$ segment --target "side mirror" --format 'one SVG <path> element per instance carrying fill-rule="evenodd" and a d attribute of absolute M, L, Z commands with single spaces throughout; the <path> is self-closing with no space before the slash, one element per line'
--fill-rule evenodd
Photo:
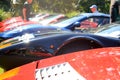
<path fill-rule="evenodd" d="M 73 31 L 74 31 L 76 27 L 80 27 L 80 22 L 76 22 L 69 28 Z"/>
<path fill-rule="evenodd" d="M 80 22 L 75 22 L 73 25 L 76 27 L 80 27 L 81 26 Z"/>

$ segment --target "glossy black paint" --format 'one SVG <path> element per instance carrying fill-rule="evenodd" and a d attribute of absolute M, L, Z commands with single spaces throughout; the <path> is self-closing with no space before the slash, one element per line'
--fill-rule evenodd
<path fill-rule="evenodd" d="M 12 45 L 5 48 L 1 48 L 0 51 L 0 65 L 1 65 L 6 68 L 6 70 L 12 69 L 13 68 L 27 63 L 33 61 L 40 59 L 48 58 L 51 57 L 63 54 L 66 54 L 72 52 L 83 50 L 93 49 L 97 48 L 110 47 L 116 47 L 120 46 L 120 39 L 109 37 L 105 37 L 92 34 L 86 34 L 70 32 L 53 32 L 55 33 L 41 34 L 34 38 L 30 39 L 28 43 L 26 43 L 23 41 L 17 41 L 9 42 L 13 44 Z M 8 66 L 9 64 L 9 68 Z"/>

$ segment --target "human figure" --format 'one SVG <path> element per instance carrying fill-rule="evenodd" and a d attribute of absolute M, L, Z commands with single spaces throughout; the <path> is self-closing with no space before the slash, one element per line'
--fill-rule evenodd
<path fill-rule="evenodd" d="M 92 13 L 99 13 L 97 6 L 95 4 L 91 6 L 90 5 L 90 9 Z M 97 26 L 101 26 L 102 24 L 103 19 L 101 18 L 94 18 L 93 21 L 94 22 L 98 24 Z"/>
<path fill-rule="evenodd" d="M 96 5 L 92 5 L 91 7 L 90 5 L 90 9 L 92 13 L 98 13 L 97 6 Z"/>
<path fill-rule="evenodd" d="M 33 0 L 27 0 L 24 4 L 22 10 L 22 17 L 24 21 L 29 21 L 31 11 L 32 3 Z"/>

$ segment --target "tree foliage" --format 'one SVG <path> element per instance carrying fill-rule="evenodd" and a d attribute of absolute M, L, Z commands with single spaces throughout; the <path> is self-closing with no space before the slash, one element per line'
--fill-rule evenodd
<path fill-rule="evenodd" d="M 35 13 L 41 11 L 46 11 L 56 13 L 62 13 L 67 14 L 65 13 L 70 13 L 74 12 L 72 13 L 79 12 L 79 13 L 86 12 L 90 12 L 90 11 L 89 7 L 93 4 L 96 4 L 98 6 L 98 10 L 101 12 L 105 13 L 109 13 L 110 1 L 111 0 L 33 0 L 33 10 Z M 22 11 L 19 11 L 22 9 L 19 9 L 23 6 L 21 5 L 27 0 L 19 0 L 21 1 L 20 4 L 14 5 L 15 4 L 10 4 L 12 0 L 0 0 L 0 8 L 4 9 L 5 11 L 9 11 L 9 9 L 14 8 L 14 11 L 18 13 Z M 12 11 L 11 11 L 12 13 L 14 12 Z"/>
<path fill-rule="evenodd" d="M 0 0 L 0 21 L 4 20 L 5 19 L 10 17 L 11 16 L 10 13 L 7 13 L 8 10 L 9 12 L 10 4 L 9 0 Z"/>
<path fill-rule="evenodd" d="M 76 0 L 38 0 L 39 9 L 46 10 L 48 10 L 52 12 L 61 13 L 67 13 L 75 10 L 75 9 L 74 5 Z"/>
<path fill-rule="evenodd" d="M 10 7 L 10 0 L 0 0 L 0 8 L 6 11 L 8 11 Z"/>
<path fill-rule="evenodd" d="M 111 0 L 38 0 L 39 9 L 45 10 L 49 10 L 50 12 L 50 10 L 54 12 L 57 12 L 68 13 L 72 11 L 75 11 L 76 9 L 80 12 L 90 12 L 90 11 L 89 7 L 93 4 L 96 4 L 98 6 L 98 10 L 101 12 L 105 13 L 109 13 L 110 1 Z"/>
<path fill-rule="evenodd" d="M 96 4 L 97 5 L 100 12 L 109 13 L 110 1 L 111 0 L 33 0 L 33 8 L 36 10 L 34 10 L 35 12 L 41 10 L 46 10 L 59 13 L 69 13 L 69 12 L 78 10 L 80 12 L 90 12 L 90 11 L 89 7 L 93 4 Z M 11 0 L 0 0 L 0 7 L 6 9 L 4 10 L 8 10 L 9 9 L 11 5 L 10 6 L 10 1 L 13 1 Z M 20 0 L 22 3 L 26 1 L 24 0 Z"/>
<path fill-rule="evenodd" d="M 98 10 L 101 12 L 105 13 L 109 13 L 110 1 L 111 0 L 79 0 L 77 4 L 77 9 L 81 12 L 90 12 L 90 8 L 89 7 L 94 4 L 96 4 L 98 6 Z"/>

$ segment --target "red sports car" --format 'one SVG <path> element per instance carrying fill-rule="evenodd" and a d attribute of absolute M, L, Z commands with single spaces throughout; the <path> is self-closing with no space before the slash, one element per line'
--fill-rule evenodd
<path fill-rule="evenodd" d="M 0 80 L 119 80 L 120 78 L 120 47 L 111 47 L 107 48 L 102 48 L 89 50 L 76 52 L 59 56 L 54 57 L 41 60 L 35 61 L 30 63 L 16 68 L 4 73 L 0 75 Z"/>
<path fill-rule="evenodd" d="M 18 16 L 19 17 L 13 17 L 2 21 L 3 25 L 3 26 L 7 26 L 8 25 L 16 22 L 20 22 L 23 21 L 22 17 Z"/>
<path fill-rule="evenodd" d="M 20 27 L 26 25 L 32 24 L 36 24 L 38 22 L 29 21 L 25 22 L 27 21 L 19 21 L 21 22 L 16 22 L 2 27 L 0 28 L 0 32 L 2 32 L 14 29 L 17 27 Z"/>

